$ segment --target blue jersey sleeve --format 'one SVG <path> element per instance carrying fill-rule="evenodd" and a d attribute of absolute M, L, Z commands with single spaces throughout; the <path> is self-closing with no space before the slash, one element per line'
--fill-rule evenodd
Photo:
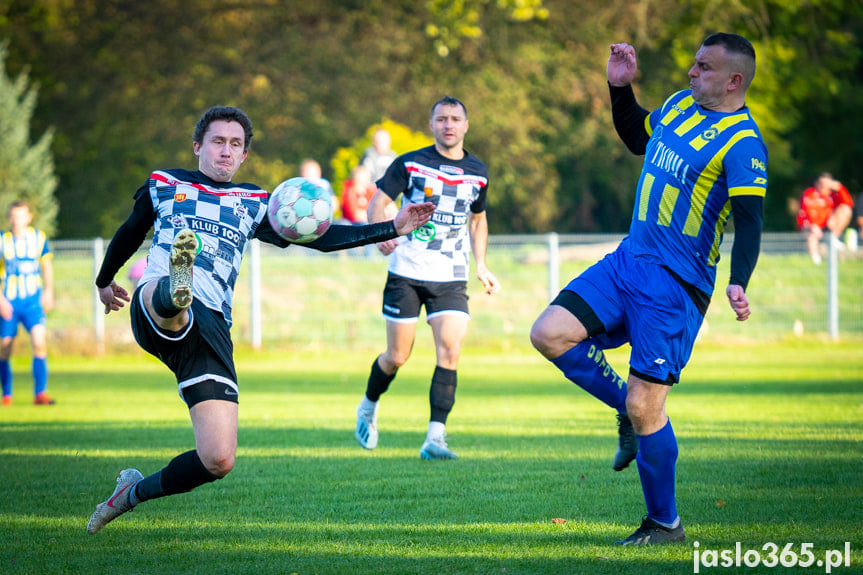
<path fill-rule="evenodd" d="M 764 197 L 767 189 L 767 177 L 766 168 L 768 159 L 766 147 L 760 137 L 755 136 L 753 131 L 749 137 L 744 137 L 736 143 L 731 153 L 727 154 L 722 162 L 726 176 L 729 197 L 754 195 Z"/>

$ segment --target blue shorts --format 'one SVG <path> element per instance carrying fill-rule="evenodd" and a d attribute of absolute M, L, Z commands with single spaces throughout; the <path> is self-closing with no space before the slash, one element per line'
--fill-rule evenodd
<path fill-rule="evenodd" d="M 704 317 L 682 286 L 659 264 L 635 258 L 624 245 L 586 270 L 564 288 L 579 295 L 603 325 L 604 333 L 591 334 L 599 347 L 606 349 L 618 347 L 627 342 L 631 343 L 630 368 L 637 376 L 658 382 L 672 384 L 679 381 L 680 374 L 690 358 L 693 346 Z"/>
<path fill-rule="evenodd" d="M 13 312 L 12 318 L 8 320 L 0 318 L 0 337 L 4 338 L 15 337 L 18 331 L 18 323 L 22 324 L 29 333 L 35 325 L 45 325 L 46 317 L 40 301 L 40 295 L 36 295 L 22 300 L 11 300 Z"/>

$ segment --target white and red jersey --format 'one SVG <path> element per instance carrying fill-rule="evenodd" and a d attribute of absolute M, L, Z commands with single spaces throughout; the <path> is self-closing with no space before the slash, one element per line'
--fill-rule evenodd
<path fill-rule="evenodd" d="M 198 172 L 177 169 L 153 172 L 145 185 L 137 193 L 148 193 L 154 209 L 153 241 L 148 254 L 148 264 L 140 281 L 141 285 L 168 274 L 171 245 L 179 229 L 188 228 L 197 233 L 200 251 L 194 262 L 193 296 L 206 306 L 221 313 L 230 325 L 234 284 L 239 273 L 244 250 L 258 227 L 266 217 L 268 192 L 251 184 L 217 183 Z"/>
<path fill-rule="evenodd" d="M 193 296 L 209 308 L 222 314 L 230 325 L 234 285 L 238 276 L 243 255 L 249 240 L 255 239 L 283 248 L 293 245 L 273 229 L 267 216 L 268 193 L 256 185 L 215 182 L 199 171 L 173 169 L 153 172 L 145 184 L 137 190 L 133 210 L 125 222 L 118 228 L 107 249 L 95 282 L 97 288 L 103 289 L 110 285 L 118 271 L 143 243 L 150 228 L 154 229 L 153 241 L 149 251 L 147 268 L 139 281 L 139 286 L 169 274 L 169 254 L 174 237 L 181 228 L 189 228 L 196 232 L 200 250 L 194 264 Z M 331 225 L 323 236 L 300 247 L 329 252 L 390 240 L 399 236 L 391 220 L 369 225 Z"/>
<path fill-rule="evenodd" d="M 487 167 L 474 156 L 466 152 L 461 160 L 452 160 L 440 155 L 433 145 L 400 156 L 394 161 L 376 185 L 395 201 L 402 194 L 404 202 L 415 203 L 432 202 L 437 206 L 431 221 L 408 236 L 399 238 L 399 245 L 390 257 L 388 271 L 400 276 L 422 281 L 467 281 L 470 271 L 470 251 L 469 225 L 471 213 L 481 213 L 485 211 L 488 182 Z"/>

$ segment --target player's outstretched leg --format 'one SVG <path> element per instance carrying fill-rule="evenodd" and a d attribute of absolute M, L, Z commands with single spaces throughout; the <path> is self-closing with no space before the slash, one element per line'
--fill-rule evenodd
<path fill-rule="evenodd" d="M 653 545 L 682 542 L 686 540 L 683 527 L 679 517 L 673 527 L 666 527 L 650 518 L 645 516 L 640 527 L 631 535 L 623 540 L 615 542 L 616 545 Z"/>
<path fill-rule="evenodd" d="M 50 396 L 45 392 L 41 392 L 35 396 L 33 401 L 34 405 L 55 405 L 56 400 Z"/>
<path fill-rule="evenodd" d="M 34 405 L 53 405 L 56 403 L 54 399 L 48 395 L 47 390 L 48 371 L 47 366 L 47 357 L 32 357 L 32 372 L 34 380 Z"/>
<path fill-rule="evenodd" d="M 377 413 L 379 400 L 382 394 L 386 392 L 396 373 L 388 374 L 381 369 L 377 356 L 372 364 L 367 383 L 367 389 L 357 409 L 357 419 L 355 433 L 355 438 L 363 448 L 371 450 L 376 448 L 378 444 Z"/>
<path fill-rule="evenodd" d="M 448 448 L 445 433 L 437 435 L 428 435 L 420 450 L 420 457 L 425 460 L 444 459 L 458 459 L 457 454 Z"/>
<path fill-rule="evenodd" d="M 2 406 L 11 406 L 13 402 L 12 387 L 12 372 L 9 360 L 0 360 L 0 383 L 2 383 Z"/>
<path fill-rule="evenodd" d="M 454 405 L 457 382 L 457 371 L 436 366 L 432 379 L 429 395 L 430 405 L 430 417 L 429 426 L 426 438 L 420 450 L 421 459 L 457 459 L 457 455 L 447 447 L 445 428 L 446 420 Z"/>
<path fill-rule="evenodd" d="M 627 538 L 617 543 L 624 545 L 649 545 L 684 541 L 685 537 L 680 517 L 676 508 L 675 489 L 676 462 L 678 455 L 678 447 L 670 420 L 661 429 L 651 434 L 639 436 L 639 452 L 636 459 L 648 514 L 644 519 L 640 528 Z"/>
<path fill-rule="evenodd" d="M 638 438 L 635 432 L 631 421 L 626 413 L 617 413 L 619 442 L 618 447 L 614 457 L 613 466 L 614 471 L 620 471 L 628 467 L 631 462 L 636 458 L 638 451 Z"/>
<path fill-rule="evenodd" d="M 172 244 L 170 258 L 170 291 L 173 304 L 177 309 L 186 309 L 192 304 L 192 295 L 193 267 L 197 249 L 197 238 L 191 229 L 182 229 L 175 237 Z"/>
<path fill-rule="evenodd" d="M 617 410 L 619 440 L 613 463 L 613 470 L 621 471 L 633 461 L 638 451 L 638 441 L 630 420 L 625 411 L 627 384 L 607 363 L 603 350 L 599 347 L 594 339 L 587 339 L 550 361 L 571 381 L 607 405 Z"/>
<path fill-rule="evenodd" d="M 130 492 L 134 485 L 144 477 L 139 470 L 130 468 L 121 471 L 116 480 L 117 485 L 110 498 L 97 506 L 87 525 L 87 532 L 94 535 L 105 525 L 117 517 L 133 509 L 130 499 Z"/>
<path fill-rule="evenodd" d="M 377 419 L 377 409 L 378 403 L 369 401 L 365 396 L 357 408 L 357 419 L 356 424 L 355 437 L 361 446 L 366 449 L 371 450 L 376 449 L 378 442 Z"/>

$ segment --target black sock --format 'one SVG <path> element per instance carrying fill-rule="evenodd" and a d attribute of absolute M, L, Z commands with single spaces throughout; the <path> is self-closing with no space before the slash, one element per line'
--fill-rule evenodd
<path fill-rule="evenodd" d="M 161 478 L 162 470 L 161 470 L 143 479 L 136 484 L 130 497 L 133 501 L 137 500 L 136 504 L 140 502 L 165 496 L 165 494 L 162 490 L 161 485 Z"/>
<path fill-rule="evenodd" d="M 170 277 L 164 276 L 158 280 L 157 286 L 153 294 L 152 303 L 155 312 L 162 318 L 169 318 L 174 317 L 183 311 L 175 306 L 172 300 L 170 290 Z"/>
<path fill-rule="evenodd" d="M 199 486 L 216 480 L 220 478 L 210 473 L 203 464 L 195 450 L 191 450 L 177 456 L 164 468 L 158 472 L 143 479 L 136 485 L 134 495 L 139 501 L 143 501 L 180 493 L 188 492 Z"/>
<path fill-rule="evenodd" d="M 433 376 L 429 395 L 431 412 L 430 421 L 434 421 L 446 423 L 447 417 L 454 405 L 455 391 L 457 383 L 457 374 L 456 370 L 452 370 L 438 366 L 436 366 Z"/>
<path fill-rule="evenodd" d="M 366 396 L 369 400 L 374 402 L 378 401 L 381 395 L 386 392 L 390 383 L 395 377 L 396 373 L 391 374 L 387 374 L 380 368 L 377 357 L 373 363 L 367 385 Z"/>

